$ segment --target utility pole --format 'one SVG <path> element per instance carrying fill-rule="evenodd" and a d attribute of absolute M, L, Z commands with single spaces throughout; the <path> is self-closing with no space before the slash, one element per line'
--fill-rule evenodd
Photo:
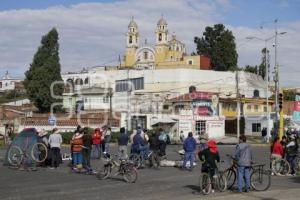
<path fill-rule="evenodd" d="M 237 138 L 239 141 L 240 133 L 240 98 L 239 85 L 239 81 L 238 70 L 236 70 L 236 92 L 237 108 Z"/>
<path fill-rule="evenodd" d="M 267 111 L 266 109 L 267 113 L 267 141 L 269 144 L 270 136 L 271 138 L 270 129 L 270 119 L 269 102 L 269 52 L 267 48 L 267 40 L 265 40 L 265 64 L 266 76 L 265 74 L 266 82 L 266 97 Z"/>
<path fill-rule="evenodd" d="M 113 94 L 112 89 L 110 86 L 108 89 L 109 102 L 110 106 L 109 111 L 109 127 L 113 126 L 112 125 L 112 96 Z"/>
<path fill-rule="evenodd" d="M 275 87 L 275 132 L 278 133 L 278 98 L 279 82 L 278 70 L 277 55 L 277 33 L 278 35 L 277 29 L 277 25 L 278 19 L 275 19 L 274 24 L 275 22 L 275 57 L 275 62 L 274 69 L 275 73 L 274 77 Z"/>
<path fill-rule="evenodd" d="M 127 117 L 126 121 L 127 121 L 126 125 L 127 133 L 131 128 L 130 124 L 131 120 L 131 100 L 130 102 L 131 94 L 131 85 L 129 77 L 129 66 L 127 69 Z"/>

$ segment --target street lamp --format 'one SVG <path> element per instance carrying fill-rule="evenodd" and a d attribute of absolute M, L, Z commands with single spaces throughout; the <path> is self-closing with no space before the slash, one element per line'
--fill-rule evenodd
<path fill-rule="evenodd" d="M 276 67 L 277 59 L 277 48 L 276 50 L 277 44 L 277 34 L 282 35 L 288 32 L 283 32 L 277 33 L 277 31 L 276 29 L 275 35 L 272 36 L 264 39 L 257 37 L 253 36 L 249 36 L 245 38 L 249 40 L 250 40 L 254 39 L 262 41 L 264 41 L 265 45 L 266 55 L 267 53 L 267 42 L 272 39 L 275 38 L 275 75 L 276 77 L 274 81 L 275 81 L 275 88 L 276 86 L 275 93 L 275 98 L 276 116 L 276 124 L 277 126 L 278 117 L 277 119 L 277 114 L 278 108 L 277 110 L 278 104 L 277 96 L 278 92 L 277 87 L 278 76 L 278 72 Z M 265 61 L 266 79 L 267 82 L 266 87 L 266 95 L 267 113 L 267 140 L 269 143 L 270 133 L 270 129 L 269 124 L 270 120 L 269 101 L 269 72 L 267 60 L 267 56 L 266 56 L 264 61 Z"/>

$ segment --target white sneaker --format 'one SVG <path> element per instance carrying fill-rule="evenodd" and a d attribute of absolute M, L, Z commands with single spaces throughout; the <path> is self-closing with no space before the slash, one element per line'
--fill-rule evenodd
<path fill-rule="evenodd" d="M 212 193 L 214 193 L 215 192 L 213 188 L 211 192 Z"/>

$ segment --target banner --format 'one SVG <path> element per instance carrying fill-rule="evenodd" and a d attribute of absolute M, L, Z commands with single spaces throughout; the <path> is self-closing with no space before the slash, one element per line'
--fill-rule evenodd
<path fill-rule="evenodd" d="M 294 104 L 293 113 L 292 119 L 294 122 L 298 122 L 299 124 L 300 120 L 300 95 L 296 95 Z"/>

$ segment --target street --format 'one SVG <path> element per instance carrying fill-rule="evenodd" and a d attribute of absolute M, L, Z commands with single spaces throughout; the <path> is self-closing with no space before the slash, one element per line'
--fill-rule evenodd
<path fill-rule="evenodd" d="M 200 173 L 199 163 L 193 172 L 184 171 L 171 167 L 162 167 L 157 170 L 153 169 L 143 169 L 139 170 L 139 176 L 137 182 L 133 184 L 126 183 L 119 179 L 98 180 L 94 175 L 72 174 L 67 166 L 68 161 L 65 161 L 63 165 L 58 169 L 52 170 L 48 168 L 43 168 L 33 172 L 21 171 L 7 168 L 6 166 L 0 165 L 0 200 L 43 199 L 51 200 L 64 199 L 78 199 L 82 200 L 87 199 L 107 199 L 111 200 L 128 199 L 136 200 L 171 199 L 175 200 L 184 199 L 188 200 L 195 199 L 269 199 L 275 200 L 278 199 L 298 199 L 298 197 L 293 195 L 300 192 L 300 177 L 272 177 L 272 183 L 270 189 L 266 192 L 253 192 L 241 194 L 235 194 L 229 190 L 223 193 L 217 192 L 213 194 L 206 196 L 199 194 L 198 187 L 198 180 Z M 253 146 L 254 160 L 259 163 L 268 163 L 269 153 L 269 148 L 265 146 Z M 219 146 L 221 157 L 225 162 L 221 167 L 225 168 L 229 165 L 229 161 L 224 155 L 233 152 L 235 146 Z M 168 147 L 168 159 L 180 159 L 180 156 L 175 152 L 181 147 L 173 145 Z M 93 160 L 93 165 L 96 169 L 97 161 Z M 2 150 L 0 154 L 3 158 L 5 152 Z"/>

